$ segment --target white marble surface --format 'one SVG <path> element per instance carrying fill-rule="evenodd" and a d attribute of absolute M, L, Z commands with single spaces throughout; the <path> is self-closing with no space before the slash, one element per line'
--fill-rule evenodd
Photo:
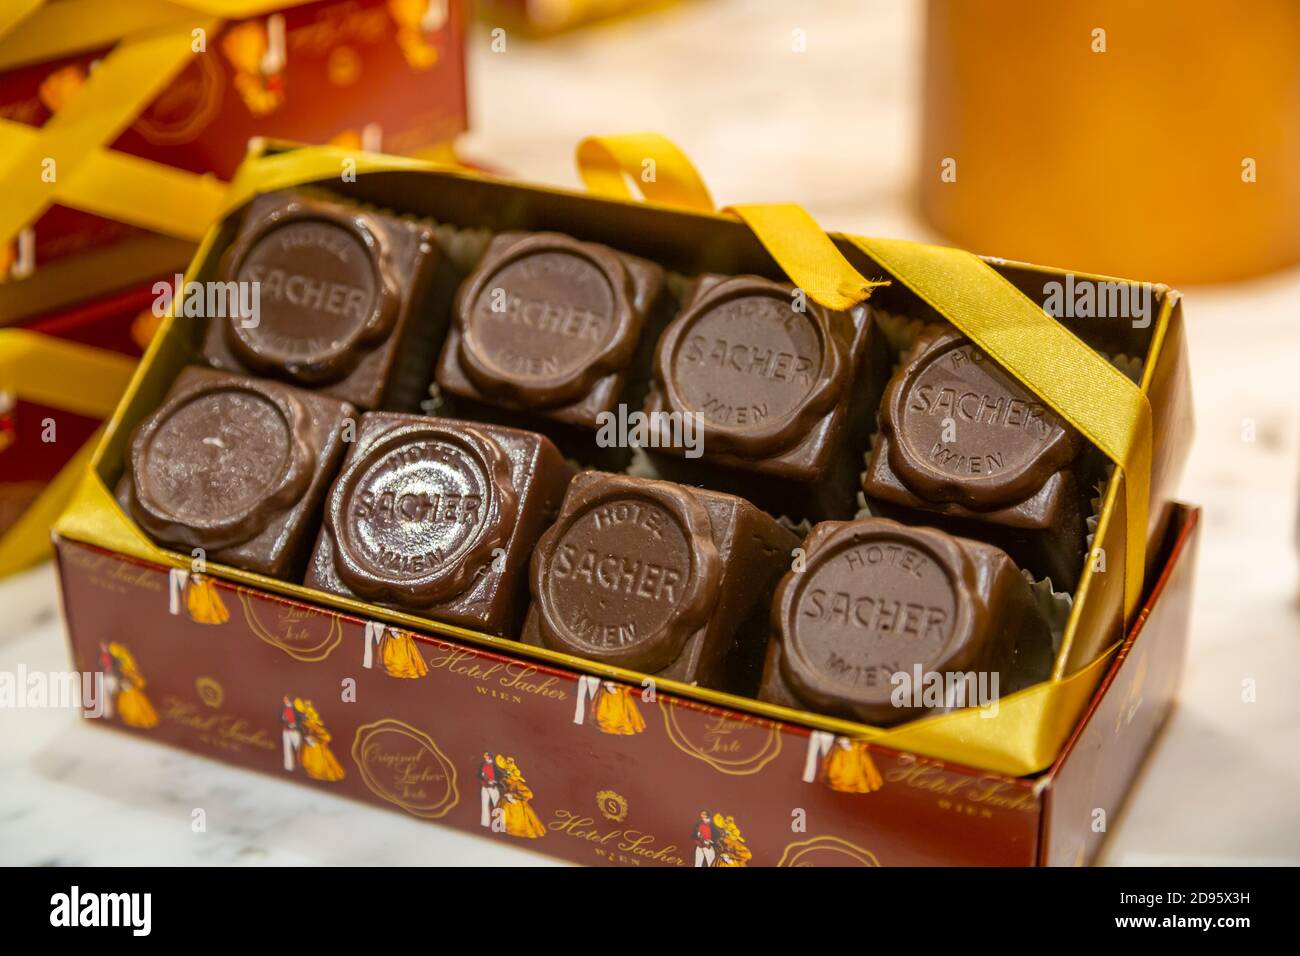
<path fill-rule="evenodd" d="M 698 0 L 649 15 L 533 45 L 509 36 L 506 53 L 490 54 L 482 32 L 473 38 L 472 107 L 475 130 L 465 141 L 468 152 L 530 179 L 576 186 L 571 157 L 575 141 L 591 132 L 654 128 L 677 139 L 704 172 L 718 203 L 785 200 L 803 203 L 827 228 L 931 239 L 910 208 L 919 37 L 916 5 L 892 0 Z M 1190 654 L 1180 703 L 1102 852 L 1105 863 L 1300 863 L 1300 572 L 1296 558 L 1296 508 L 1300 487 L 1300 274 L 1299 270 L 1246 284 L 1186 291 L 1199 434 L 1182 486 L 1183 496 L 1206 507 Z M 546 864 L 540 856 L 83 725 L 70 711 L 0 711 L 0 863 L 171 863 Z M 0 584 L 0 670 L 62 668 L 66 661 L 52 572 L 47 566 Z M 790 52 L 794 29 L 806 30 L 807 54 Z M 193 809 L 207 811 L 206 833 L 191 832 Z M 1256 703 L 1241 699 L 1246 678 L 1258 684 Z"/>

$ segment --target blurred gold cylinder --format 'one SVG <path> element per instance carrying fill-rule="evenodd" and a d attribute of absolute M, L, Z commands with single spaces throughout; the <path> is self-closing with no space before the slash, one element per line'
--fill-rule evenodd
<path fill-rule="evenodd" d="M 1282 268 L 1300 261 L 1300 4 L 1293 0 L 1255 0 L 1241 5 L 1212 0 L 1094 0 L 1086 3 L 1054 4 L 1025 0 L 976 3 L 966 0 L 928 0 L 920 192 L 924 216 L 955 243 L 983 253 L 1093 272 L 1176 284 L 1225 281 Z"/>

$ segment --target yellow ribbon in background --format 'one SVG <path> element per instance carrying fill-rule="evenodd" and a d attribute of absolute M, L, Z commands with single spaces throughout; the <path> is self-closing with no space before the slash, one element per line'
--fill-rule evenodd
<path fill-rule="evenodd" d="M 1146 398 L 1131 382 L 1091 366 L 1100 358 L 978 258 L 928 245 L 848 238 L 925 299 L 987 351 L 1008 363 L 1008 369 L 1067 419 L 1075 414 L 1102 448 L 1120 458 L 1130 481 L 1126 495 L 1139 494 L 1144 515 L 1149 482 L 1150 410 Z M 1015 776 L 1037 773 L 1055 760 L 1114 655 L 1112 646 L 1077 671 L 1002 698 L 996 718 L 968 709 L 915 721 L 889 731 L 663 680 L 662 691 L 795 724 L 803 724 L 895 748 Z M 98 469 L 124 418 L 144 399 L 138 394 L 152 367 L 183 364 L 184 350 L 167 318 L 108 428 L 109 437 L 98 449 L 57 529 L 58 535 L 166 566 L 186 560 L 152 544 L 119 508 Z M 792 207 L 742 207 L 736 210 L 795 283 L 821 304 L 835 309 L 864 300 L 879 283 L 865 280 L 807 214 Z M 344 161 L 355 161 L 357 173 L 393 171 L 449 172 L 448 167 L 418 160 L 353 153 L 329 147 L 310 147 L 248 160 L 240 169 L 228 198 L 231 210 L 259 192 L 339 178 Z M 222 567 L 221 576 L 250 587 L 340 609 L 346 612 L 517 654 L 517 644 L 234 569 Z M 673 153 L 657 155 L 657 175 L 670 177 L 680 208 L 702 210 L 708 195 L 698 177 L 676 168 Z M 1132 609 L 1141 591 L 1146 520 L 1127 522 L 1126 607 Z M 637 684 L 641 675 L 540 649 L 537 656 L 563 667 Z M 588 181 L 617 189 L 616 200 L 632 198 L 626 179 L 599 174 Z M 210 230 L 194 263 L 210 261 L 218 231 Z M 1086 369 L 1063 388 L 1051 377 L 1062 371 Z M 635 148 L 601 154 L 636 158 Z M 480 179 L 488 178 L 458 169 L 452 175 Z M 1031 350 L 1013 340 L 1018 335 L 1035 344 Z M 979 315 L 970 315 L 969 303 L 980 303 Z M 1017 330 L 1014 335 L 999 326 L 1009 323 Z"/>
<path fill-rule="evenodd" d="M 54 203 L 196 243 L 222 209 L 226 189 L 218 179 L 110 150 L 111 144 L 196 55 L 195 31 L 205 31 L 210 42 L 224 20 L 257 16 L 305 3 L 311 0 L 59 0 L 12 0 L 0 13 L 0 70 L 117 44 L 88 76 L 82 89 L 40 129 L 0 118 L 0 180 L 18 187 L 0 193 L 0 245 L 10 242 Z"/>
<path fill-rule="evenodd" d="M 647 202 L 698 211 L 713 212 L 713 202 L 701 177 L 690 161 L 675 144 L 660 134 L 644 132 L 611 136 L 590 136 L 581 141 L 577 148 L 577 162 L 579 173 L 589 192 L 605 197 L 632 200 L 636 198 L 628 187 L 629 178 L 635 182 Z"/>
<path fill-rule="evenodd" d="M 134 358 L 24 330 L 0 329 L 0 390 L 20 399 L 94 418 L 107 418 L 112 414 L 136 366 Z M 84 474 L 102 429 L 85 444 L 0 539 L 0 578 L 47 558 L 50 547 L 50 530 Z"/>

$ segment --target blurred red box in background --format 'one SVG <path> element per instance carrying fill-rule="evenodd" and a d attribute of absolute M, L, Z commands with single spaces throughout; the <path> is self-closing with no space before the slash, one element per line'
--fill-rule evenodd
<path fill-rule="evenodd" d="M 0 172 L 15 189 L 0 204 L 0 325 L 142 281 L 172 267 L 180 272 L 223 201 L 225 185 L 254 137 L 272 137 L 392 153 L 436 155 L 466 126 L 465 7 L 460 0 L 232 0 L 227 7 L 260 15 L 228 20 L 212 19 L 195 0 L 106 5 L 77 0 L 49 0 L 11 26 L 0 15 Z M 32 188 L 18 188 L 27 176 Z"/>

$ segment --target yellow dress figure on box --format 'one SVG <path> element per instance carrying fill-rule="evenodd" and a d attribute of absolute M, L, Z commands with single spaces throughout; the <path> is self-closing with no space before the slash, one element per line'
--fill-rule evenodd
<path fill-rule="evenodd" d="M 633 695 L 633 687 L 603 682 L 593 706 L 598 727 L 603 733 L 615 735 L 636 735 L 646 730 L 646 724 L 637 707 Z"/>
<path fill-rule="evenodd" d="M 714 823 L 721 835 L 717 848 L 717 858 L 714 866 L 736 868 L 747 866 L 753 855 L 746 845 L 734 818 L 730 816 L 724 817 L 719 813 L 714 815 Z"/>
<path fill-rule="evenodd" d="M 38 96 L 42 104 L 52 113 L 57 113 L 80 93 L 86 82 L 86 71 L 79 65 L 70 65 L 54 71 L 43 79 L 38 90 Z"/>
<path fill-rule="evenodd" d="M 527 785 L 513 758 L 509 758 L 498 755 L 495 760 L 503 775 L 502 817 L 506 834 L 531 840 L 545 835 L 545 829 L 530 804 L 534 794 Z"/>
<path fill-rule="evenodd" d="M 396 39 L 403 56 L 411 68 L 425 71 L 438 63 L 438 49 L 427 41 L 427 33 L 437 31 L 444 25 L 448 15 L 447 0 L 388 0 L 388 10 L 398 27 Z"/>
<path fill-rule="evenodd" d="M 428 673 L 427 665 L 419 651 L 417 642 L 410 633 L 390 628 L 386 631 L 381 653 L 382 665 L 387 674 L 394 677 L 412 679 L 424 677 Z"/>
<path fill-rule="evenodd" d="M 883 781 L 869 754 L 865 743 L 838 736 L 830 751 L 824 759 L 823 769 L 828 786 L 835 791 L 858 794 L 871 793 L 883 787 Z"/>
<path fill-rule="evenodd" d="M 277 110 L 285 98 L 280 73 L 283 67 L 283 46 L 269 35 L 267 27 L 257 20 L 248 20 L 233 27 L 224 34 L 221 45 L 223 52 L 235 70 L 232 82 L 249 112 L 255 116 L 264 116 Z M 272 17 L 266 22 L 282 31 L 283 20 Z"/>
<path fill-rule="evenodd" d="M 115 665 L 119 686 L 114 702 L 116 711 L 126 725 L 136 728 L 148 729 L 157 725 L 160 719 L 142 689 L 147 685 L 136 664 L 132 654 L 121 643 L 113 642 L 107 647 Z"/>
<path fill-rule="evenodd" d="M 303 740 L 299 758 L 303 768 L 311 778 L 331 782 L 341 780 L 345 775 L 344 770 L 327 745 L 332 738 L 326 729 L 311 701 L 295 698 L 294 707 L 301 715 L 301 721 Z"/>
<path fill-rule="evenodd" d="M 191 619 L 200 624 L 220 625 L 229 621 L 229 613 L 220 598 L 214 580 L 204 575 L 192 572 L 187 579 L 185 590 L 185 604 Z"/>

